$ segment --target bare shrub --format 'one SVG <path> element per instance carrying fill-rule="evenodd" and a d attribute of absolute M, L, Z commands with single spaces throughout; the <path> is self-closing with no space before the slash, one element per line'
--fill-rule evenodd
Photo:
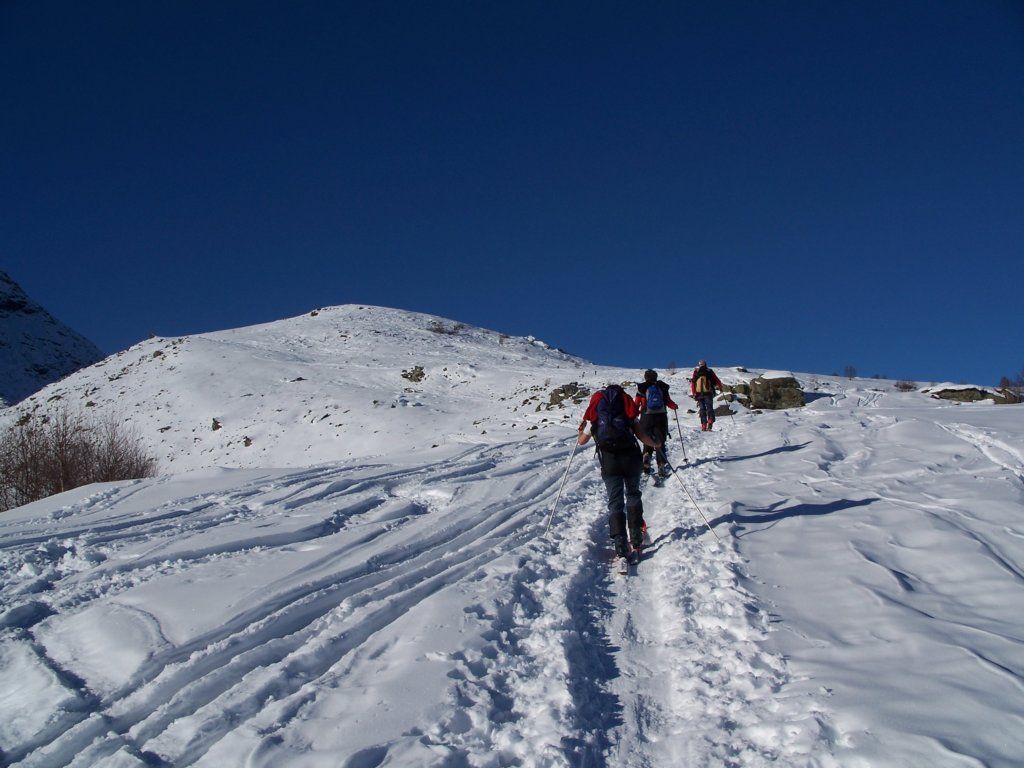
<path fill-rule="evenodd" d="M 15 507 L 90 483 L 133 479 L 155 476 L 157 468 L 157 460 L 147 455 L 137 432 L 113 415 L 97 418 L 86 418 L 82 413 L 61 409 L 52 414 L 27 416 L 0 432 L 0 511 Z"/>
<path fill-rule="evenodd" d="M 912 381 L 906 380 L 900 380 L 895 383 L 894 387 L 899 391 L 904 392 L 908 392 L 916 390 L 918 388 L 916 383 Z"/>
<path fill-rule="evenodd" d="M 844 371 L 843 375 L 848 379 L 853 379 L 857 376 L 857 372 L 856 368 L 852 365 L 847 365 L 844 367 Z"/>

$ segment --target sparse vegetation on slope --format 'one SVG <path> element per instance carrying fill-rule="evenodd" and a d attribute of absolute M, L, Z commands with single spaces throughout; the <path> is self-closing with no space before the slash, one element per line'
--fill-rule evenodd
<path fill-rule="evenodd" d="M 98 418 L 88 418 L 81 413 L 62 408 L 49 415 L 27 415 L 0 433 L 0 512 L 91 483 L 134 479 L 155 476 L 157 467 L 156 460 L 147 454 L 137 433 L 122 421 L 110 415 Z"/>

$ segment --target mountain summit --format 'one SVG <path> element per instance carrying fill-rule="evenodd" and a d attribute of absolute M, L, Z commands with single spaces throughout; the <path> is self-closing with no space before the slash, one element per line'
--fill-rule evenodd
<path fill-rule="evenodd" d="M 41 306 L 30 299 L 21 287 L 4 272 L 0 270 L 0 407 L 18 402 L 41 388 L 101 359 L 103 355 L 93 343 L 57 320 Z"/>
<path fill-rule="evenodd" d="M 129 419 L 161 463 L 162 472 L 179 472 L 208 467 L 289 467 L 473 442 L 490 442 L 571 417 L 569 408 L 548 409 L 551 388 L 581 379 L 585 362 L 532 337 L 517 337 L 426 314 L 360 304 L 319 308 L 303 315 L 259 325 L 177 338 L 151 338 L 77 373 L 26 400 L 14 411 L 27 411 L 68 406 Z"/>

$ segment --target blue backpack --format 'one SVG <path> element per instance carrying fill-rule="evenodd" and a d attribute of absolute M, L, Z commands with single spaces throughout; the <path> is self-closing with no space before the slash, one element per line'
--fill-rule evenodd
<path fill-rule="evenodd" d="M 615 385 L 610 385 L 603 391 L 602 396 L 597 405 L 597 418 L 595 434 L 596 443 L 601 450 L 613 453 L 622 453 L 627 452 L 635 448 L 635 440 L 632 429 L 631 421 L 626 414 L 624 403 L 625 394 L 621 388 Z"/>
<path fill-rule="evenodd" d="M 646 390 L 646 410 L 649 412 L 662 412 L 666 408 L 664 394 L 658 382 L 654 382 L 649 385 Z"/>

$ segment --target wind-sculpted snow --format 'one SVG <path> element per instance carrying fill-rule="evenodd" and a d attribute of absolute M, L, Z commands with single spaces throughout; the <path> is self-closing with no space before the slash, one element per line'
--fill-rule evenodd
<path fill-rule="evenodd" d="M 836 756 L 851 764 L 1019 767 L 1024 750 L 1024 538 L 1024 410 L 1014 406 L 934 404 L 915 394 L 850 391 L 851 396 L 818 401 L 804 411 L 765 415 L 748 437 L 745 454 L 722 460 L 721 487 L 730 507 L 719 523 L 728 524 L 757 581 L 751 588 L 770 603 L 778 616 L 774 644 L 791 659 L 795 673 L 808 679 L 807 690 L 826 689 L 836 725 L 846 734 Z"/>
<path fill-rule="evenodd" d="M 779 693 L 789 677 L 783 659 L 760 648 L 769 620 L 739 583 L 741 564 L 729 542 L 717 543 L 686 505 L 681 487 L 652 488 L 647 497 L 653 552 L 629 581 L 609 575 L 603 491 L 589 451 L 577 455 L 550 538 L 539 538 L 569 451 L 564 440 L 467 447 L 436 463 L 386 466 L 356 463 L 295 471 L 219 471 L 102 487 L 23 508 L 4 517 L 0 542 L 8 622 L 3 639 L 2 681 L 32 701 L 32 715 L 20 717 L 8 702 L 0 731 L 6 761 L 26 766 L 458 765 L 614 765 L 794 763 L 828 756 L 828 730 L 812 696 Z M 719 435 L 691 448 L 697 468 L 684 473 L 694 495 L 713 504 L 712 457 L 726 441 Z"/>

